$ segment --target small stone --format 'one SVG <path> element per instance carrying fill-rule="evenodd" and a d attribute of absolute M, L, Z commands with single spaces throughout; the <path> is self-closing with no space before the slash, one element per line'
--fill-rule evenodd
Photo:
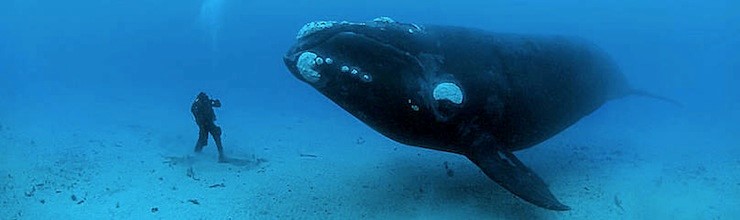
<path fill-rule="evenodd" d="M 158 212 L 160 210 L 156 207 L 152 207 L 154 208 L 151 208 L 151 212 L 154 213 Z"/>

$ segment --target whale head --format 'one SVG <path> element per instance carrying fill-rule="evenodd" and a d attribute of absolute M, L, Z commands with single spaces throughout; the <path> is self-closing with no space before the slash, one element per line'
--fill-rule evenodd
<path fill-rule="evenodd" d="M 283 58 L 286 66 L 296 78 L 308 84 L 359 119 L 390 138 L 403 142 L 402 136 L 408 132 L 397 130 L 404 127 L 410 129 L 421 124 L 413 122 L 428 120 L 430 124 L 439 119 L 430 100 L 441 99 L 459 104 L 462 100 L 460 88 L 449 82 L 427 82 L 424 76 L 427 66 L 418 58 L 429 44 L 424 28 L 414 24 L 400 23 L 384 16 L 369 22 L 360 23 L 328 21 L 309 22 L 298 32 L 297 41 L 288 51 Z"/>

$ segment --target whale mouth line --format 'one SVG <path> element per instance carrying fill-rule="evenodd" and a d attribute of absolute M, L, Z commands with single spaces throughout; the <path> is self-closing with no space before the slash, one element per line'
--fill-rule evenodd
<path fill-rule="evenodd" d="M 304 42 L 299 46 L 294 48 L 288 57 L 293 62 L 298 62 L 301 56 L 307 53 L 313 53 L 319 58 L 326 58 L 334 56 L 342 56 L 339 54 L 327 54 L 328 51 L 323 48 L 330 48 L 335 46 L 324 46 L 329 43 L 334 43 L 337 41 L 348 41 L 348 39 L 356 43 L 364 40 L 365 44 L 370 44 L 378 48 L 383 48 L 387 51 L 405 56 L 411 56 L 409 53 L 391 44 L 385 42 L 372 36 L 352 31 L 341 31 L 332 34 L 318 35 L 321 33 L 315 33 L 311 35 L 301 38 Z M 346 60 L 335 59 L 334 61 L 346 62 Z M 327 62 L 324 64 L 332 64 L 332 62 Z M 317 63 L 320 65 L 323 63 Z"/>

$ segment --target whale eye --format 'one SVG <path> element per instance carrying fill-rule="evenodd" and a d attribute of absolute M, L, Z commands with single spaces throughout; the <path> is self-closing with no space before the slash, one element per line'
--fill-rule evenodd
<path fill-rule="evenodd" d="M 433 91 L 433 96 L 436 101 L 442 100 L 447 100 L 453 103 L 458 104 L 462 104 L 464 96 L 460 87 L 453 83 L 447 82 L 441 83 L 436 85 Z"/>

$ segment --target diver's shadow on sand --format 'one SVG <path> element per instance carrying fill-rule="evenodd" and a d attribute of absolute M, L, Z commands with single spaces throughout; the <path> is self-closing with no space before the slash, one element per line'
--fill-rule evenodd
<path fill-rule="evenodd" d="M 163 160 L 162 163 L 167 165 L 171 167 L 174 166 L 191 166 L 197 162 L 201 160 L 201 159 L 192 155 L 178 156 L 166 156 L 162 156 Z"/>
<path fill-rule="evenodd" d="M 189 167 L 197 163 L 216 163 L 210 157 L 206 157 L 198 154 L 193 155 L 189 154 L 184 156 L 162 156 L 163 160 L 162 164 L 163 163 L 169 166 L 185 166 Z M 222 161 L 218 161 L 218 163 L 232 165 L 248 169 L 257 168 L 267 163 L 267 160 L 263 158 L 259 158 L 254 155 L 250 158 L 235 157 L 231 156 L 226 158 Z"/>
<path fill-rule="evenodd" d="M 263 164 L 267 162 L 267 160 L 263 158 L 258 158 L 253 155 L 251 158 L 246 158 L 232 157 L 230 156 L 224 159 L 225 160 L 220 160 L 219 163 L 226 164 L 228 164 L 241 167 L 254 168 L 258 167 Z"/>
<path fill-rule="evenodd" d="M 537 207 L 517 198 L 488 178 L 472 164 L 463 164 L 462 160 L 455 162 L 459 164 L 454 175 L 449 175 L 443 167 L 426 165 L 418 161 L 396 160 L 384 167 L 390 173 L 388 178 L 370 175 L 363 175 L 358 181 L 364 183 L 377 182 L 380 177 L 384 182 L 370 187 L 362 186 L 363 199 L 368 212 L 411 212 L 410 214 L 425 210 L 447 212 L 451 212 L 463 216 L 483 216 L 496 219 L 540 219 L 550 217 L 554 214 L 547 210 Z M 359 190 L 352 186 L 349 190 Z"/>

